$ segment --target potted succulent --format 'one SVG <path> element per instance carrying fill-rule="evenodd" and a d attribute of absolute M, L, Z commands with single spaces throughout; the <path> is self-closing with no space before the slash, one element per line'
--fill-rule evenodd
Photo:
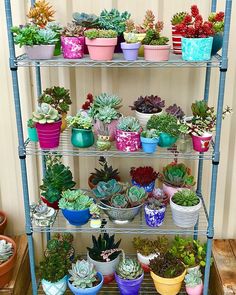
<path fill-rule="evenodd" d="M 42 103 L 36 110 L 33 114 L 33 118 L 32 120 L 37 124 L 35 124 L 37 131 L 39 142 L 39 144 L 42 149 L 50 149 L 59 147 L 60 133 L 62 122 L 61 117 L 57 110 L 48 104 L 46 103 Z"/>
<path fill-rule="evenodd" d="M 123 251 L 123 256 L 116 269 L 115 276 L 116 281 L 121 295 L 138 295 L 144 276 L 144 272 L 142 268 L 140 263 L 135 259 L 130 258 L 126 258 Z"/>
<path fill-rule="evenodd" d="M 29 59 L 51 59 L 53 56 L 56 42 L 59 40 L 56 33 L 50 29 L 41 28 L 33 24 L 27 24 L 24 26 L 14 27 L 13 26 L 11 30 L 13 34 L 14 38 L 14 42 L 21 47 L 24 46 L 27 55 Z"/>
<path fill-rule="evenodd" d="M 180 125 L 177 118 L 177 117 L 168 113 L 163 113 L 165 114 L 151 116 L 147 123 L 147 129 L 156 129 L 159 134 L 159 140 L 158 145 L 161 147 L 170 147 L 177 141 L 178 137 L 180 134 L 180 129 L 179 131 Z"/>
<path fill-rule="evenodd" d="M 46 25 L 54 20 L 55 10 L 53 10 L 53 7 L 45 0 L 43 1 L 36 1 L 31 7 L 27 15 L 27 16 L 32 23 L 40 27 L 40 28 L 44 28 Z"/>
<path fill-rule="evenodd" d="M 79 111 L 76 116 L 68 116 L 66 120 L 67 120 L 68 127 L 72 127 L 72 129 L 71 142 L 73 146 L 81 148 L 85 148 L 93 145 L 94 143 L 94 137 L 92 129 L 92 118 L 87 114 L 83 112 Z"/>
<path fill-rule="evenodd" d="M 165 110 L 165 112 L 176 117 L 179 120 L 183 120 L 183 119 L 185 115 L 185 114 L 181 107 L 177 105 L 175 103 L 172 105 L 168 106 Z"/>
<path fill-rule="evenodd" d="M 223 43 L 224 22 L 224 12 L 213 12 L 209 15 L 208 20 L 208 21 L 212 23 L 213 25 L 214 32 L 212 48 L 211 55 L 215 55 L 222 47 Z"/>
<path fill-rule="evenodd" d="M 140 48 L 141 44 L 142 43 L 138 42 L 138 39 L 135 33 L 128 33 L 126 36 L 125 42 L 122 42 L 121 45 L 121 49 L 122 49 L 125 60 L 129 61 L 133 61 L 137 60 L 139 48 Z"/>
<path fill-rule="evenodd" d="M 162 114 L 162 110 L 165 106 L 165 101 L 160 98 L 159 96 L 155 95 L 148 95 L 144 96 L 141 96 L 135 101 L 131 107 L 132 110 L 135 110 L 135 115 L 136 117 L 139 121 L 142 127 L 145 127 L 148 121 L 151 117 L 153 115 L 158 115 Z"/>
<path fill-rule="evenodd" d="M 6 214 L 2 211 L 0 211 L 0 235 L 3 235 L 6 227 L 7 225 L 7 218 Z"/>
<path fill-rule="evenodd" d="M 46 26 L 46 29 L 49 29 L 56 33 L 56 35 L 58 39 L 58 40 L 55 45 L 54 56 L 57 56 L 61 54 L 61 34 L 63 30 L 63 28 L 61 24 L 57 22 L 53 21 L 52 22 L 48 22 Z"/>
<path fill-rule="evenodd" d="M 0 288 L 2 288 L 11 280 L 14 266 L 15 266 L 16 260 L 17 251 L 16 244 L 12 239 L 6 236 L 0 235 Z"/>
<path fill-rule="evenodd" d="M 64 58 L 73 59 L 79 59 L 83 58 L 84 54 L 84 43 L 85 45 L 84 31 L 83 27 L 80 26 L 73 22 L 72 23 L 68 23 L 66 27 L 63 30 L 61 34 L 61 40 L 63 55 Z"/>
<path fill-rule="evenodd" d="M 154 190 L 150 193 L 148 194 L 148 198 L 152 199 L 156 199 L 162 203 L 163 205 L 167 206 L 169 203 L 169 197 L 163 190 L 163 189 L 158 188 L 154 188 Z"/>
<path fill-rule="evenodd" d="M 172 37 L 173 49 L 173 53 L 176 54 L 181 55 L 182 53 L 182 38 L 181 34 L 176 32 L 176 28 L 175 26 L 181 23 L 187 14 L 187 12 L 179 12 L 174 14 L 171 20 L 172 30 Z"/>
<path fill-rule="evenodd" d="M 196 194 L 196 193 L 188 189 L 184 189 L 175 193 L 170 200 L 170 205 L 172 213 L 172 217 L 175 224 L 180 227 L 187 228 L 192 227 L 197 223 L 199 214 L 199 211 L 202 205 L 202 201 L 201 200 Z"/>
<path fill-rule="evenodd" d="M 117 32 L 113 30 L 90 29 L 89 29 L 84 32 L 85 38 L 86 36 L 85 42 L 88 47 L 88 48 L 90 59 L 98 61 L 105 61 L 112 60 L 116 44 L 117 44 Z"/>
<path fill-rule="evenodd" d="M 56 109 L 61 116 L 62 120 L 61 131 L 65 130 L 67 126 L 66 120 L 66 116 L 69 109 L 69 107 L 72 103 L 69 89 L 65 89 L 64 87 L 54 86 L 53 87 L 45 89 L 42 94 L 39 98 L 38 100 L 39 104 L 46 103 L 52 106 L 52 107 Z"/>
<path fill-rule="evenodd" d="M 80 226 L 87 223 L 89 219 L 91 216 L 89 209 L 90 207 L 94 202 L 93 198 L 91 198 L 83 191 L 79 189 L 75 190 L 67 190 L 63 192 L 62 193 L 58 206 L 61 209 L 64 216 L 68 221 L 71 224 L 76 226 Z"/>
<path fill-rule="evenodd" d="M 150 260 L 151 276 L 154 282 L 155 287 L 158 293 L 162 295 L 175 295 L 179 293 L 183 281 L 186 273 L 185 267 L 183 263 L 171 254 L 169 252 L 160 255 Z"/>
<path fill-rule="evenodd" d="M 101 167 L 101 169 L 99 169 L 95 168 L 95 172 L 91 173 L 91 174 L 88 180 L 88 184 L 91 189 L 95 188 L 97 184 L 101 181 L 107 182 L 108 181 L 112 179 L 114 179 L 118 181 L 120 181 L 119 173 L 118 169 L 113 169 L 113 167 L 108 165 L 107 161 L 105 157 L 100 157 L 99 160 L 99 164 Z"/>
<path fill-rule="evenodd" d="M 98 238 L 96 240 L 96 236 L 92 236 L 93 246 L 92 248 L 87 247 L 88 252 L 87 255 L 87 260 L 92 263 L 95 267 L 95 269 L 103 275 L 104 279 L 104 284 L 107 284 L 114 280 L 114 276 L 115 270 L 120 260 L 120 256 L 121 250 L 119 247 L 121 240 L 115 242 L 115 235 L 111 235 L 111 236 L 107 233 L 102 233 L 104 234 L 100 234 Z"/>
<path fill-rule="evenodd" d="M 101 215 L 100 217 L 101 213 L 100 210 L 97 205 L 98 204 L 93 203 L 92 205 L 91 203 L 89 210 L 91 215 L 90 222 L 90 227 L 93 228 L 100 228 L 102 224 Z"/>
<path fill-rule="evenodd" d="M 191 14 L 186 15 L 181 23 L 175 26 L 176 32 L 182 34 L 182 59 L 186 61 L 208 61 L 211 57 L 212 46 L 214 31 L 213 24 L 208 21 L 203 21 L 203 19 L 199 12 L 197 5 L 191 5 Z"/>
<path fill-rule="evenodd" d="M 30 207 L 31 213 L 33 217 L 33 222 L 34 222 L 36 226 L 43 226 L 41 227 L 49 226 L 53 223 L 55 219 L 56 213 L 55 209 L 52 208 L 47 206 L 45 203 L 40 203 L 40 202 L 37 204 L 32 204 Z"/>
<path fill-rule="evenodd" d="M 93 28 L 95 28 L 99 26 L 98 21 L 99 20 L 98 16 L 94 14 L 89 14 L 84 12 L 78 13 L 80 12 L 74 12 L 72 16 L 73 17 L 73 21 L 78 25 L 86 29 Z"/>
<path fill-rule="evenodd" d="M 162 254 L 166 252 L 167 250 L 168 244 L 168 240 L 165 236 L 161 236 L 154 239 L 156 240 L 152 240 L 145 238 L 135 237 L 132 242 L 133 246 L 137 252 L 137 257 L 145 273 L 146 272 L 150 272 L 149 263 L 150 265 L 150 260 L 158 256 L 162 253 Z"/>
<path fill-rule="evenodd" d="M 188 295 L 201 295 L 203 290 L 202 274 L 200 270 L 195 269 L 186 274 L 184 281 L 186 286 L 186 291 Z"/>
<path fill-rule="evenodd" d="M 79 260 L 74 264 L 72 264 L 72 269 L 68 271 L 70 276 L 68 280 L 68 285 L 72 293 L 76 295 L 88 294 L 89 295 L 96 295 L 100 290 L 103 284 L 103 277 L 101 273 L 96 271 L 94 265 L 91 263 L 87 261 L 83 260 Z"/>
<path fill-rule="evenodd" d="M 38 138 L 37 131 L 35 125 L 35 123 L 32 118 L 28 120 L 27 123 L 28 137 L 30 140 L 30 141 L 34 142 L 38 142 Z"/>
<path fill-rule="evenodd" d="M 155 129 L 148 129 L 141 132 L 141 138 L 140 136 L 143 151 L 146 153 L 154 153 L 156 150 L 159 140 L 159 134 L 157 130 Z"/>
<path fill-rule="evenodd" d="M 94 101 L 94 99 L 93 94 L 89 93 L 88 93 L 86 97 L 86 99 L 84 103 L 82 105 L 82 110 L 88 112 L 90 109 Z"/>
<path fill-rule="evenodd" d="M 154 170 L 153 168 L 149 166 L 144 166 L 146 167 L 137 167 L 139 168 L 132 167 L 130 171 L 130 176 L 132 177 L 131 181 L 133 186 L 143 187 L 146 192 L 152 192 L 155 186 L 155 180 L 157 179 L 158 175 Z"/>
<path fill-rule="evenodd" d="M 162 225 L 164 221 L 166 209 L 166 206 L 159 200 L 155 198 L 148 198 L 148 199 L 144 207 L 145 216 L 145 220 L 147 225 L 153 227 L 158 227 Z"/>
<path fill-rule="evenodd" d="M 119 121 L 117 125 L 116 136 L 116 146 L 118 150 L 126 152 L 134 152 L 141 148 L 140 134 L 141 128 L 139 121 L 135 118 L 130 116 L 126 117 L 122 117 Z"/>
<path fill-rule="evenodd" d="M 191 175 L 191 170 L 187 166 L 182 163 L 179 163 L 173 162 L 169 164 L 165 166 L 164 165 L 162 172 L 158 174 L 158 179 L 162 182 L 163 186 L 163 190 L 165 194 L 167 194 L 170 199 L 176 192 L 181 190 L 185 188 L 191 188 L 195 185 L 195 181 L 194 176 Z"/>

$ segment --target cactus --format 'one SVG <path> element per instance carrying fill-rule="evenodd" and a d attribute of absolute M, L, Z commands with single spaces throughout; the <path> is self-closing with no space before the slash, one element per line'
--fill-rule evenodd
<path fill-rule="evenodd" d="M 131 280 L 133 280 L 139 278 L 143 273 L 143 272 L 142 268 L 139 262 L 135 259 L 127 258 L 123 257 L 123 258 L 119 263 L 117 267 L 116 272 L 122 279 Z"/>
<path fill-rule="evenodd" d="M 33 111 L 33 121 L 36 122 L 41 123 L 39 124 L 53 123 L 59 120 L 60 119 L 60 115 L 59 115 L 57 110 L 52 107 L 48 104 L 46 103 L 42 103 L 37 109 L 34 113 Z"/>
<path fill-rule="evenodd" d="M 82 12 L 83 13 L 74 12 L 72 16 L 76 24 L 85 28 L 93 28 L 98 26 L 98 16 L 94 14 L 89 14 Z"/>
<path fill-rule="evenodd" d="M 131 207 L 134 207 L 139 205 L 145 201 L 146 197 L 146 193 L 144 188 L 140 188 L 136 186 L 131 186 L 127 191 L 127 197 L 131 205 Z"/>
<path fill-rule="evenodd" d="M 63 209 L 72 210 L 84 210 L 90 207 L 90 206 L 93 202 L 93 199 L 89 197 L 86 193 L 81 190 L 77 189 L 79 190 L 67 190 L 62 193 L 62 196 L 60 200 L 59 201 L 59 208 Z"/>
<path fill-rule="evenodd" d="M 111 199 L 111 205 L 116 208 L 126 208 L 128 206 L 128 202 L 127 199 L 124 194 L 118 194 L 114 196 Z"/>
<path fill-rule="evenodd" d="M 10 243 L 5 240 L 0 240 L 0 265 L 8 260 L 13 254 L 13 247 L 12 243 Z"/>
<path fill-rule="evenodd" d="M 197 269 L 192 269 L 194 270 L 189 270 L 191 271 L 187 274 L 186 275 L 184 281 L 186 285 L 186 287 L 194 288 L 195 287 L 202 284 L 202 275 L 201 271 Z"/>
<path fill-rule="evenodd" d="M 66 28 L 65 26 L 62 32 L 62 36 L 73 37 L 79 37 L 84 35 L 84 28 L 79 25 L 76 25 L 78 24 L 71 22 L 73 23 L 67 23 L 67 24 Z"/>
<path fill-rule="evenodd" d="M 126 117 L 122 117 L 119 122 L 117 126 L 117 129 L 122 130 L 128 132 L 139 132 L 141 128 L 140 124 L 138 120 L 139 119 L 137 119 L 133 117 L 130 116 Z"/>
<path fill-rule="evenodd" d="M 84 33 L 85 36 L 90 39 L 101 38 L 116 38 L 117 36 L 117 35 L 116 31 L 112 30 L 108 30 L 94 29 L 89 29 L 90 30 L 86 30 Z"/>
<path fill-rule="evenodd" d="M 99 199 L 104 199 L 112 196 L 120 192 L 122 189 L 123 188 L 121 184 L 120 184 L 114 179 L 112 179 L 107 182 L 101 181 L 97 184 L 97 187 L 92 190 L 95 196 Z"/>
<path fill-rule="evenodd" d="M 195 192 L 194 192 L 190 190 L 186 189 L 177 192 L 173 195 L 172 200 L 174 203 L 180 206 L 185 206 L 187 207 L 192 206 L 196 206 L 200 201 L 199 197 L 197 196 Z"/>
<path fill-rule="evenodd" d="M 187 14 L 187 12 L 181 12 L 174 14 L 171 20 L 171 24 L 174 25 L 176 25 L 182 23 L 182 22 Z"/>

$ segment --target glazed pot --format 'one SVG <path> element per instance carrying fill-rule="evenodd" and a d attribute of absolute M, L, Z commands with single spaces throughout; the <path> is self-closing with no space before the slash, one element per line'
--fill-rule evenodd
<path fill-rule="evenodd" d="M 209 149 L 212 138 L 212 134 L 208 134 L 201 136 L 191 135 L 192 139 L 193 148 L 195 151 L 202 152 L 207 152 Z"/>
<path fill-rule="evenodd" d="M 118 285 L 119 290 L 121 295 L 138 295 L 139 293 L 140 288 L 144 277 L 144 273 L 138 278 L 133 280 L 123 279 L 117 274 L 115 272 L 115 278 Z"/>
<path fill-rule="evenodd" d="M 110 138 L 110 141 L 114 141 L 115 139 L 116 132 L 116 128 L 118 123 L 118 119 L 116 120 L 111 121 L 111 123 L 106 124 L 106 128 L 107 127 Z M 98 135 L 99 133 L 99 129 L 103 127 L 100 127 L 101 124 L 104 124 L 102 123 L 98 120 L 96 120 L 96 121 L 93 128 L 94 128 L 94 134 Z"/>
<path fill-rule="evenodd" d="M 167 184 L 163 183 L 162 189 L 163 187 L 163 192 L 170 198 L 177 192 L 186 188 L 176 187 L 174 187 Z"/>
<path fill-rule="evenodd" d="M 31 46 L 25 46 L 25 50 L 27 55 L 29 59 L 52 59 L 54 54 L 55 45 L 35 45 Z"/>
<path fill-rule="evenodd" d="M 30 140 L 30 141 L 34 142 L 38 142 L 38 136 L 36 128 L 27 127 L 29 128 L 27 128 L 28 132 L 28 137 Z"/>
<path fill-rule="evenodd" d="M 160 115 L 164 112 L 161 110 L 160 112 L 156 113 L 142 113 L 138 111 L 135 111 L 135 115 L 138 120 L 139 121 L 141 126 L 144 128 L 146 127 L 148 120 L 152 117 L 150 116 L 156 115 Z"/>
<path fill-rule="evenodd" d="M 199 284 L 201 285 L 198 285 L 194 287 L 187 287 L 186 285 L 186 291 L 188 295 L 201 295 L 203 291 L 203 284 Z"/>
<path fill-rule="evenodd" d="M 150 154 L 150 153 L 154 153 L 156 151 L 159 140 L 159 138 L 146 138 L 141 136 L 141 140 L 142 148 L 144 152 Z"/>
<path fill-rule="evenodd" d="M 158 209 L 152 209 L 148 208 L 148 205 L 146 205 L 144 206 L 145 218 L 146 224 L 151 227 L 158 227 L 162 225 L 164 221 L 166 209 L 166 208 L 164 205 L 162 208 Z"/>
<path fill-rule="evenodd" d="M 63 295 L 65 293 L 67 286 L 67 275 L 62 278 L 62 279 L 58 281 L 53 283 L 48 281 L 44 279 L 41 280 L 43 291 L 44 291 L 46 295 Z"/>
<path fill-rule="evenodd" d="M 140 149 L 141 148 L 140 133 L 141 132 L 128 132 L 121 130 L 116 129 L 116 146 L 118 150 L 126 152 L 134 152 Z"/>
<path fill-rule="evenodd" d="M 41 199 L 43 202 L 44 203 L 49 207 L 54 208 L 52 209 L 58 210 L 59 209 L 58 204 L 58 200 L 53 202 L 49 202 L 45 197 L 41 196 Z"/>
<path fill-rule="evenodd" d="M 61 36 L 61 40 L 63 55 L 64 58 L 71 59 L 79 59 L 83 58 L 84 54 L 84 47 L 85 39 L 83 36 L 77 37 L 75 37 Z"/>
<path fill-rule="evenodd" d="M 0 235 L 0 240 L 6 240 L 7 242 L 12 244 L 14 250 L 13 251 L 13 255 L 6 261 L 1 264 L 0 265 L 0 288 L 2 288 L 8 283 L 9 283 L 12 277 L 14 267 L 16 262 L 17 254 L 17 249 L 16 244 L 13 239 L 3 235 Z"/>
<path fill-rule="evenodd" d="M 213 41 L 213 37 L 203 38 L 186 38 L 182 37 L 182 59 L 186 61 L 206 61 L 210 59 L 211 57 L 212 45 Z"/>
<path fill-rule="evenodd" d="M 94 143 L 94 136 L 92 130 L 92 129 L 87 130 L 85 129 L 80 129 L 72 128 L 71 142 L 73 146 L 81 148 L 86 148 L 92 146 Z"/>
<path fill-rule="evenodd" d="M 106 135 L 99 135 L 98 133 L 96 144 L 97 149 L 100 151 L 106 151 L 110 150 L 111 146 L 111 144 L 110 137 Z"/>
<path fill-rule="evenodd" d="M 1 219 L 0 228 L 0 235 L 3 235 L 6 227 L 7 225 L 7 218 L 6 214 L 2 211 L 0 211 L 0 215 L 2 220 Z"/>
<path fill-rule="evenodd" d="M 177 33 L 176 32 L 175 26 L 172 25 L 172 37 L 173 49 L 173 53 L 179 55 L 183 54 L 182 53 L 182 48 L 181 50 L 182 44 L 182 38 L 181 34 Z"/>
<path fill-rule="evenodd" d="M 186 269 L 180 276 L 173 278 L 163 278 L 155 274 L 151 271 L 150 273 L 152 278 L 154 282 L 155 287 L 158 293 L 162 295 L 174 295 L 178 294 L 181 288 L 186 272 Z"/>
<path fill-rule="evenodd" d="M 90 59 L 100 61 L 105 61 L 112 60 L 115 48 L 115 46 L 117 43 L 117 38 L 100 38 L 90 39 L 86 37 L 85 41 L 88 48 Z"/>
<path fill-rule="evenodd" d="M 85 294 L 90 295 L 94 295 L 98 294 L 103 284 L 103 277 L 101 273 L 99 272 L 97 272 L 97 276 L 100 282 L 96 286 L 89 288 L 84 289 L 80 288 L 77 288 L 72 285 L 68 279 L 68 285 L 71 291 L 74 295 L 81 295 Z"/>
<path fill-rule="evenodd" d="M 113 281 L 115 277 L 114 276 L 115 270 L 120 260 L 120 256 L 116 257 L 114 260 L 107 262 L 102 262 L 93 260 L 89 255 L 89 253 L 87 253 L 87 260 L 92 263 L 94 264 L 96 270 L 102 274 L 104 278 L 104 284 L 107 284 Z"/>
<path fill-rule="evenodd" d="M 141 253 L 137 252 L 137 258 L 141 265 L 145 273 L 146 272 L 150 272 L 150 266 L 149 268 L 150 260 L 153 259 L 159 255 L 157 253 L 153 253 L 147 256 L 142 255 Z"/>
<path fill-rule="evenodd" d="M 67 219 L 69 223 L 75 226 L 80 226 L 86 224 L 89 220 L 91 216 L 89 209 L 88 207 L 87 209 L 81 210 L 74 210 L 62 209 L 63 216 Z"/>
<path fill-rule="evenodd" d="M 153 61 L 157 62 L 161 61 L 165 61 L 169 60 L 170 49 L 170 45 L 144 45 L 144 59 L 147 61 Z"/>
<path fill-rule="evenodd" d="M 59 147 L 60 133 L 62 121 L 60 119 L 59 121 L 52 123 L 48 123 L 44 124 L 36 123 L 36 127 L 39 141 L 39 144 L 42 149 L 50 149 Z"/>
<path fill-rule="evenodd" d="M 67 114 L 68 113 L 64 112 L 62 113 L 61 114 L 62 123 L 61 128 L 61 132 L 63 132 L 67 127 L 67 121 L 66 120 Z"/>
<path fill-rule="evenodd" d="M 222 48 L 223 44 L 223 33 L 222 32 L 215 34 L 213 37 L 213 41 L 211 55 L 213 55 L 217 54 L 218 51 Z"/>
<path fill-rule="evenodd" d="M 93 184 L 92 179 L 93 181 L 94 176 L 93 175 L 90 175 L 89 179 L 88 177 L 88 184 L 90 188 L 90 189 L 94 189 L 97 185 Z M 121 180 L 122 179 L 118 176 L 114 178 L 116 179 L 114 180 L 117 180 L 119 183 Z"/>
<path fill-rule="evenodd" d="M 128 43 L 124 42 L 120 44 L 123 52 L 124 58 L 125 60 L 129 61 L 133 61 L 137 60 L 138 56 L 138 51 L 141 45 L 141 43 L 140 42 L 134 43 Z"/>
<path fill-rule="evenodd" d="M 159 140 L 158 144 L 160 147 L 164 147 L 168 148 L 172 146 L 177 140 L 178 138 L 168 134 L 164 132 L 161 132 L 159 136 Z"/>
<path fill-rule="evenodd" d="M 146 185 L 141 185 L 138 183 L 133 179 L 131 179 L 132 185 L 136 186 L 140 188 L 144 188 L 144 190 L 148 193 L 152 192 L 155 186 L 155 180 L 150 183 Z"/>

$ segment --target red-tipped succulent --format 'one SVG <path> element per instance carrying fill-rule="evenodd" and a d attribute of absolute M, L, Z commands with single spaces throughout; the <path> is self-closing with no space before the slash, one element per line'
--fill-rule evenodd
<path fill-rule="evenodd" d="M 89 110 L 93 102 L 93 95 L 90 93 L 88 93 L 86 99 L 87 100 L 83 103 L 82 108 L 84 110 Z"/>
<path fill-rule="evenodd" d="M 137 167 L 139 168 L 132 167 L 130 171 L 130 174 L 133 180 L 140 185 L 143 186 L 150 184 L 153 181 L 157 179 L 158 175 L 154 170 L 153 168 L 149 166 L 144 166 L 146 167 Z"/>

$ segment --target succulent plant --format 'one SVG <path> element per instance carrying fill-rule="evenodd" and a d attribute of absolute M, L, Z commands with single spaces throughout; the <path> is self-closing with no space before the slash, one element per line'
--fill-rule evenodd
<path fill-rule="evenodd" d="M 31 128 L 35 128 L 35 123 L 32 118 L 30 119 L 28 119 L 27 123 L 27 127 Z"/>
<path fill-rule="evenodd" d="M 148 199 L 146 203 L 147 207 L 152 210 L 158 210 L 164 207 L 165 206 L 162 201 L 157 199 L 158 198 L 148 198 Z"/>
<path fill-rule="evenodd" d="M 154 170 L 152 167 L 148 166 L 143 166 L 145 167 L 137 167 L 139 168 L 132 167 L 130 171 L 130 175 L 135 182 L 142 186 L 148 185 L 149 184 L 157 179 L 158 175 Z"/>
<path fill-rule="evenodd" d="M 50 22 L 48 22 L 45 28 L 48 29 L 49 29 L 60 35 L 63 29 L 62 25 L 58 22 L 54 21 Z"/>
<path fill-rule="evenodd" d="M 184 189 L 184 190 L 179 191 L 174 194 L 171 201 L 180 206 L 187 206 L 185 207 L 196 206 L 198 203 L 199 205 L 200 200 L 196 193 L 188 189 Z"/>
<path fill-rule="evenodd" d="M 57 233 L 53 235 L 53 239 L 56 239 L 60 241 L 65 241 L 71 244 L 72 244 L 72 243 L 74 239 L 73 235 L 72 234 L 68 232 L 63 232 L 65 233 Z"/>
<path fill-rule="evenodd" d="M 186 285 L 186 287 L 194 288 L 195 287 L 202 284 L 202 274 L 200 270 L 198 269 L 192 269 L 194 270 L 189 270 L 191 271 L 187 274 L 186 275 L 184 281 Z"/>
<path fill-rule="evenodd" d="M 84 210 L 90 207 L 90 206 L 93 202 L 93 199 L 88 196 L 85 192 L 79 189 L 77 190 L 67 190 L 62 193 L 61 198 L 59 201 L 59 207 L 60 209 L 75 210 Z"/>
<path fill-rule="evenodd" d="M 118 275 L 123 279 L 129 280 L 133 280 L 139 278 L 143 273 L 142 267 L 141 266 L 139 262 L 135 259 L 123 257 L 119 263 L 116 269 L 117 276 Z"/>
<path fill-rule="evenodd" d="M 116 194 L 120 192 L 123 188 L 121 184 L 120 184 L 114 179 L 112 179 L 106 182 L 102 181 L 100 181 L 97 185 L 97 187 L 92 190 L 94 194 L 96 197 L 97 198 L 101 200 L 104 199 L 111 197 Z"/>
<path fill-rule="evenodd" d="M 82 106 L 82 109 L 85 110 L 89 110 L 91 107 L 94 100 L 93 97 L 94 96 L 90 93 L 88 93 L 86 97 L 86 99 Z"/>
<path fill-rule="evenodd" d="M 84 28 L 82 26 L 75 24 L 77 23 L 71 22 L 73 23 L 67 23 L 67 24 L 66 28 L 65 26 L 62 32 L 62 36 L 73 37 L 79 37 L 84 35 Z"/>
<path fill-rule="evenodd" d="M 89 211 L 91 215 L 95 218 L 96 217 L 100 217 L 100 210 L 97 205 L 98 204 L 92 203 L 89 208 Z"/>
<path fill-rule="evenodd" d="M 155 16 L 152 10 L 147 10 L 145 14 L 145 16 L 143 22 L 143 27 L 145 28 L 149 28 L 153 27 L 154 22 L 155 20 Z"/>
<path fill-rule="evenodd" d="M 117 129 L 120 130 L 122 130 L 128 132 L 139 132 L 141 128 L 139 121 L 134 117 L 129 116 L 127 117 L 122 117 L 119 121 L 117 125 Z"/>
<path fill-rule="evenodd" d="M 137 43 L 138 42 L 138 38 L 137 34 L 133 33 L 129 32 L 131 33 L 127 33 L 129 34 L 125 35 L 125 39 L 126 43 Z"/>
<path fill-rule="evenodd" d="M 132 110 L 135 110 L 139 112 L 144 113 L 152 114 L 161 112 L 162 110 L 165 106 L 165 101 L 160 98 L 159 96 L 155 95 L 149 95 L 145 96 L 140 96 L 135 102 L 134 100 L 133 106 L 130 106 Z"/>
<path fill-rule="evenodd" d="M 36 122 L 41 123 L 39 124 L 53 123 L 59 120 L 60 120 L 60 116 L 57 110 L 48 104 L 46 103 L 42 103 L 37 109 L 34 113 L 33 111 L 33 121 Z"/>
<path fill-rule="evenodd" d="M 168 240 L 169 239 L 164 236 L 158 236 L 155 240 L 151 240 L 146 238 L 135 237 L 132 242 L 133 245 L 136 251 L 145 256 L 156 253 L 159 254 L 163 254 L 167 252 L 168 248 L 168 244 L 169 244 Z"/>
<path fill-rule="evenodd" d="M 50 29 L 40 29 L 38 32 L 39 37 L 41 40 L 41 44 L 46 45 L 55 44 L 58 40 L 59 42 L 59 38 L 57 34 L 57 33 Z"/>
<path fill-rule="evenodd" d="M 167 45 L 169 41 L 169 38 L 162 36 L 160 36 L 160 32 L 159 32 L 155 29 L 148 29 L 146 33 L 146 35 L 142 42 L 142 44 L 147 45 Z"/>
<path fill-rule="evenodd" d="M 56 237 L 48 241 L 47 246 L 45 251 L 45 255 L 46 257 L 54 255 L 58 253 L 59 253 L 63 256 L 70 258 L 74 251 L 72 246 L 72 242 L 70 242 L 66 240 L 60 240 Z"/>
<path fill-rule="evenodd" d="M 8 260 L 9 260 L 9 259 L 13 254 L 14 249 L 12 243 L 7 242 L 7 241 L 3 239 L 1 240 L 0 241 L 0 265 Z"/>
<path fill-rule="evenodd" d="M 83 129 L 88 130 L 92 128 L 92 118 L 86 113 L 80 111 L 80 112 L 77 113 L 76 116 L 67 116 L 66 120 L 68 125 L 68 127 L 70 127 L 78 129 Z"/>
<path fill-rule="evenodd" d="M 187 14 L 187 12 L 179 12 L 175 14 L 174 14 L 171 20 L 171 24 L 174 25 L 176 25 L 182 23 L 182 22 Z"/>
<path fill-rule="evenodd" d="M 98 16 L 94 14 L 89 14 L 82 12 L 83 13 L 74 12 L 72 16 L 76 24 L 83 27 L 84 28 L 94 28 L 98 26 Z"/>
<path fill-rule="evenodd" d="M 160 137 L 159 136 L 159 134 L 157 130 L 155 129 L 148 129 L 141 132 L 141 137 L 148 138 L 152 138 L 152 139 Z"/>
<path fill-rule="evenodd" d="M 165 109 L 166 113 L 170 114 L 174 116 L 178 119 L 182 119 L 183 118 L 185 114 L 181 108 L 182 107 L 175 105 L 177 104 L 174 104 L 172 105 L 167 108 L 166 107 L 166 111 Z"/>
<path fill-rule="evenodd" d="M 112 207 L 119 208 L 124 208 L 128 207 L 128 201 L 125 195 L 123 194 L 117 194 L 113 196 L 112 195 L 111 202 L 110 200 Z"/>
<path fill-rule="evenodd" d="M 105 107 L 99 109 L 98 113 L 94 116 L 94 120 L 95 119 L 99 120 L 107 124 L 111 123 L 114 120 L 118 119 L 120 116 L 120 115 L 117 111 L 117 110 L 109 106 L 105 106 Z"/>
<path fill-rule="evenodd" d="M 93 287 L 95 282 L 97 281 L 97 273 L 93 264 L 87 261 L 83 260 L 79 261 L 79 260 L 74 264 L 72 264 L 72 267 L 70 271 L 69 269 L 69 273 L 71 276 L 69 279 L 69 280 L 74 287 L 84 289 Z"/>
<path fill-rule="evenodd" d="M 129 188 L 128 187 L 127 193 L 127 197 L 131 205 L 131 207 L 133 207 L 137 206 L 141 204 L 145 201 L 146 197 L 146 192 L 143 187 L 139 188 L 137 186 L 133 186 Z"/>
<path fill-rule="evenodd" d="M 129 18 L 130 19 L 126 20 L 125 25 L 125 32 L 127 33 L 131 33 L 135 32 L 135 24 L 133 20 Z"/>
<path fill-rule="evenodd" d="M 116 31 L 112 30 L 108 30 L 94 29 L 89 29 L 84 32 L 84 34 L 88 39 L 103 38 L 116 38 L 117 36 L 117 35 Z"/>
<path fill-rule="evenodd" d="M 219 33 L 224 31 L 224 12 L 214 12 L 210 13 L 210 14 L 208 18 L 208 21 L 212 23 L 215 34 Z"/>
<path fill-rule="evenodd" d="M 54 17 L 55 12 L 50 4 L 44 0 L 37 0 L 32 7 L 31 7 L 27 16 L 31 21 L 33 23 L 38 26 L 42 27 L 46 26 L 48 22 L 50 22 L 54 20 L 53 15 Z"/>

